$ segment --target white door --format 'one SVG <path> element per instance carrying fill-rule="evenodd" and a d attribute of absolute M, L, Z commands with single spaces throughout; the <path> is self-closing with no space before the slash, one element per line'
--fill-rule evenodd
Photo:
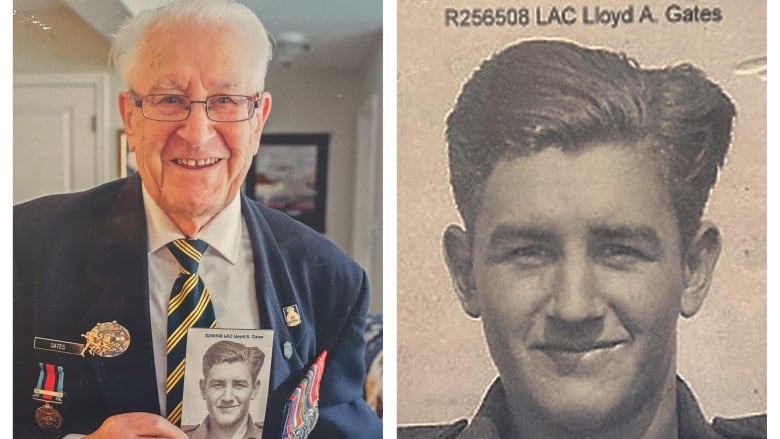
<path fill-rule="evenodd" d="M 107 143 L 103 121 L 104 117 L 107 80 L 103 75 L 19 75 L 15 77 L 14 88 L 13 203 L 17 203 L 48 194 L 77 191 L 89 188 L 105 181 L 104 151 Z"/>

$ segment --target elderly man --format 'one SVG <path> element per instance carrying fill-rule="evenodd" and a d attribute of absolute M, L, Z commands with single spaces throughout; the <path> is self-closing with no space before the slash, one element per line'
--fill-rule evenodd
<path fill-rule="evenodd" d="M 586 48 L 564 41 L 532 40 L 510 46 L 483 63 L 464 86 L 447 123 L 451 185 L 465 227 L 450 225 L 444 233 L 445 256 L 463 309 L 469 316 L 480 318 L 489 350 L 499 374 L 473 419 L 442 426 L 422 426 L 399 429 L 400 438 L 740 438 L 765 436 L 765 416 L 736 421 L 717 419 L 712 426 L 704 420 L 692 393 L 676 372 L 677 318 L 695 315 L 706 296 L 720 250 L 720 233 L 713 223 L 702 220 L 703 210 L 730 142 L 734 105 L 721 89 L 690 64 L 661 69 L 642 69 L 636 62 L 606 50 Z"/>
<path fill-rule="evenodd" d="M 260 439 L 262 435 L 262 423 L 255 424 L 249 412 L 250 403 L 258 394 L 261 384 L 258 376 L 266 355 L 257 347 L 248 347 L 240 343 L 227 340 L 222 340 L 210 346 L 204 354 L 202 367 L 203 377 L 199 382 L 201 396 L 206 402 L 208 415 L 200 425 L 185 430 L 190 439 L 220 439 L 225 438 Z"/>
<path fill-rule="evenodd" d="M 138 176 L 112 182 L 82 193 L 50 196 L 16 206 L 14 213 L 14 437 L 61 437 L 70 433 L 89 433 L 90 438 L 152 437 L 185 438 L 179 427 L 186 332 L 189 327 L 273 328 L 275 332 L 264 437 L 279 437 L 282 430 L 295 432 L 298 425 L 283 425 L 285 405 L 320 352 L 328 354 L 312 437 L 381 437 L 381 424 L 362 399 L 364 341 L 362 335 L 369 298 L 367 279 L 359 267 L 319 234 L 241 195 L 239 189 L 259 145 L 261 133 L 271 108 L 271 96 L 263 87 L 270 45 L 262 24 L 247 7 L 228 0 L 177 1 L 131 18 L 117 33 L 112 55 L 128 87 L 117 98 L 130 149 L 137 154 Z M 287 323 L 284 315 L 291 310 L 299 317 Z"/>

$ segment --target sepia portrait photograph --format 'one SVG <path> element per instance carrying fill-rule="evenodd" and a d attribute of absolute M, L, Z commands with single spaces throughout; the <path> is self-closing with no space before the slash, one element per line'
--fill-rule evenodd
<path fill-rule="evenodd" d="M 182 430 L 192 439 L 210 439 L 226 437 L 261 437 L 269 387 L 270 368 L 273 345 L 273 330 L 247 330 L 192 328 L 188 333 L 183 396 Z"/>
<path fill-rule="evenodd" d="M 398 18 L 398 438 L 766 438 L 766 18 L 764 1 L 682 2 L 528 2 L 506 6 L 478 0 L 434 4 L 400 0 Z"/>

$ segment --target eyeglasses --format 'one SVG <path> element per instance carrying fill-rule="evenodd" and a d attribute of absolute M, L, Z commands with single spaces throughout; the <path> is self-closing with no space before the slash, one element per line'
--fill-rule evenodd
<path fill-rule="evenodd" d="M 232 95 L 212 95 L 201 101 L 193 100 L 186 96 L 177 94 L 155 94 L 139 97 L 130 89 L 129 94 L 135 106 L 141 108 L 143 116 L 148 119 L 158 121 L 173 122 L 186 120 L 190 114 L 191 104 L 196 103 L 205 103 L 207 117 L 214 122 L 237 122 L 250 119 L 259 103 L 259 93 L 254 96 Z"/>

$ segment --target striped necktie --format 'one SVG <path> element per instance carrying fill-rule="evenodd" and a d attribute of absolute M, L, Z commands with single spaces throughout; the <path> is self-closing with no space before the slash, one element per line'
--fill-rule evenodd
<path fill-rule="evenodd" d="M 185 369 L 186 335 L 189 328 L 193 327 L 216 328 L 216 320 L 208 291 L 197 273 L 199 264 L 208 244 L 200 240 L 191 240 L 179 239 L 169 243 L 167 246 L 179 263 L 179 274 L 173 286 L 168 307 L 167 370 L 166 390 L 167 396 L 167 419 L 175 425 L 180 425 L 182 410 L 183 378 Z"/>

